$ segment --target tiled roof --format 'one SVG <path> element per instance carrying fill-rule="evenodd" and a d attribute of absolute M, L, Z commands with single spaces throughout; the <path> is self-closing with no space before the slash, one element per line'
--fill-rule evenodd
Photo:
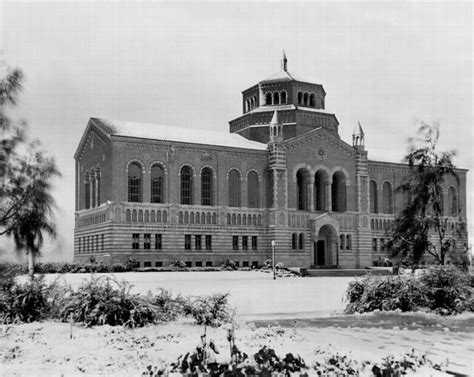
<path fill-rule="evenodd" d="M 180 142 L 209 145 L 260 150 L 267 150 L 267 145 L 259 142 L 251 141 L 237 134 L 192 128 L 188 128 L 141 123 L 95 118 L 91 118 L 91 121 L 105 133 L 110 136 L 112 135 L 139 138 L 156 140 Z"/>
<path fill-rule="evenodd" d="M 297 77 L 289 72 L 284 70 L 282 70 L 265 79 L 260 82 L 264 83 L 266 82 L 281 81 L 305 81 Z"/>

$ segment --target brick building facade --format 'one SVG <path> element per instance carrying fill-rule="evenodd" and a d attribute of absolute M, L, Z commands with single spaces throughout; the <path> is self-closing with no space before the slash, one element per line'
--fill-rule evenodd
<path fill-rule="evenodd" d="M 384 243 L 396 213 L 403 207 L 404 199 L 396 190 L 409 170 L 407 165 L 369 160 L 364 144 L 364 133 L 359 123 L 355 128 L 351 145 L 342 140 L 338 132 L 339 123 L 335 115 L 325 110 L 325 92 L 322 86 L 299 79 L 287 71 L 287 62 L 284 56 L 280 72 L 243 91 L 243 115 L 229 122 L 231 133 L 224 133 L 90 118 L 76 152 L 76 204 L 74 246 L 74 260 L 87 263 L 92 257 L 107 263 L 125 262 L 130 256 L 139 261 L 142 267 L 166 266 L 175 258 L 184 261 L 190 266 L 218 266 L 229 258 L 244 266 L 260 265 L 271 256 L 271 240 L 276 242 L 276 262 L 283 262 L 286 266 L 361 268 L 372 265 L 374 260 L 387 254 Z M 456 213 L 466 214 L 466 170 L 458 169 L 459 181 L 447 178 L 444 189 L 444 210 L 448 222 L 454 225 Z"/>

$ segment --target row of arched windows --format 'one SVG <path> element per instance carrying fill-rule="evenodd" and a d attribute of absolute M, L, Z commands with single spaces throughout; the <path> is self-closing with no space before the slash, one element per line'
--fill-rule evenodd
<path fill-rule="evenodd" d="M 137 222 L 168 223 L 168 214 L 166 210 L 162 212 L 159 210 L 155 212 L 154 210 L 148 211 L 150 210 L 140 210 L 132 209 L 134 210 L 126 209 L 126 222 Z"/>
<path fill-rule="evenodd" d="M 381 208 L 379 208 L 379 191 L 377 182 L 374 180 L 370 180 L 370 212 L 375 213 L 394 214 L 394 192 L 390 182 L 386 181 L 382 184 L 382 197 Z M 446 198 L 442 191 L 441 195 L 444 200 L 440 200 L 441 212 L 444 216 L 457 216 L 459 212 L 457 191 L 453 186 L 449 186 Z M 406 205 L 409 199 L 409 194 L 404 194 L 404 204 Z M 447 207 L 444 206 L 446 202 Z"/>
<path fill-rule="evenodd" d="M 304 247 L 304 234 L 302 233 L 292 233 L 292 249 L 295 250 L 302 250 Z"/>
<path fill-rule="evenodd" d="M 394 213 L 393 196 L 393 192 L 391 182 L 385 181 L 382 186 L 382 209 L 381 213 L 392 214 Z M 378 190 L 377 184 L 374 180 L 370 180 L 370 213 L 379 213 L 379 209 Z"/>
<path fill-rule="evenodd" d="M 180 204 L 189 205 L 196 204 L 194 198 L 196 189 L 194 179 L 194 171 L 190 166 L 186 165 L 179 170 L 179 188 Z M 128 167 L 128 202 L 143 202 L 143 171 L 138 162 L 131 162 Z M 201 205 L 210 206 L 215 205 L 214 181 L 215 177 L 214 171 L 209 167 L 204 167 L 201 171 L 201 183 L 200 187 L 201 199 Z M 242 180 L 241 173 L 236 169 L 231 169 L 228 173 L 228 201 L 227 205 L 231 207 L 242 207 Z M 164 187 L 165 181 L 164 168 L 160 165 L 156 164 L 151 167 L 151 196 L 150 201 L 153 203 L 164 203 Z M 247 177 L 247 201 L 246 206 L 250 208 L 259 208 L 259 179 L 258 174 L 254 171 L 249 171 Z"/>
<path fill-rule="evenodd" d="M 344 235 L 345 234 L 340 234 L 339 239 L 339 246 L 340 250 L 351 250 L 352 248 L 352 239 L 350 234 Z"/>
<path fill-rule="evenodd" d="M 246 99 L 244 103 L 245 103 L 245 112 L 252 110 L 258 106 L 257 99 L 256 95 Z"/>
<path fill-rule="evenodd" d="M 316 95 L 313 93 L 303 92 L 299 91 L 297 95 L 297 101 L 298 105 L 309 107 L 315 107 L 317 106 L 316 101 Z M 324 109 L 324 100 L 322 97 L 320 100 L 320 107 Z"/>
<path fill-rule="evenodd" d="M 100 185 L 101 173 L 100 168 L 92 168 L 84 174 L 85 201 L 85 208 L 87 209 L 96 207 L 100 205 Z"/>
<path fill-rule="evenodd" d="M 296 175 L 297 187 L 296 193 L 297 195 L 297 209 L 307 211 L 311 210 L 320 211 L 324 211 L 343 212 L 347 210 L 346 188 L 347 180 L 345 174 L 341 171 L 337 171 L 332 175 L 332 179 L 330 182 L 328 173 L 323 170 L 318 170 L 312 178 L 308 170 L 303 168 L 298 170 Z M 329 202 L 329 195 L 331 200 Z"/>
<path fill-rule="evenodd" d="M 269 92 L 265 93 L 265 104 L 268 105 L 276 105 L 287 104 L 287 92 L 285 91 L 276 91 L 274 92 Z"/>

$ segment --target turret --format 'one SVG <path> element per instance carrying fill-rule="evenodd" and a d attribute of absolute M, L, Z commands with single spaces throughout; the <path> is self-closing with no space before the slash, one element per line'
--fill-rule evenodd
<path fill-rule="evenodd" d="M 278 115 L 278 111 L 276 110 L 275 110 L 269 126 L 270 138 L 270 143 L 281 143 L 283 140 L 283 126 L 279 121 Z"/>
<path fill-rule="evenodd" d="M 359 121 L 354 129 L 352 136 L 353 143 L 353 147 L 359 150 L 365 150 L 365 146 L 364 133 L 361 126 L 360 122 Z"/>

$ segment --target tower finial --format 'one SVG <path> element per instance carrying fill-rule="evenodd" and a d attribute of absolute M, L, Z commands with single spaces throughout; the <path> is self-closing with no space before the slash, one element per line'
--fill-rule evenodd
<path fill-rule="evenodd" d="M 285 50 L 283 50 L 283 56 L 281 62 L 281 67 L 283 71 L 287 71 L 287 60 L 288 62 L 285 52 Z"/>

